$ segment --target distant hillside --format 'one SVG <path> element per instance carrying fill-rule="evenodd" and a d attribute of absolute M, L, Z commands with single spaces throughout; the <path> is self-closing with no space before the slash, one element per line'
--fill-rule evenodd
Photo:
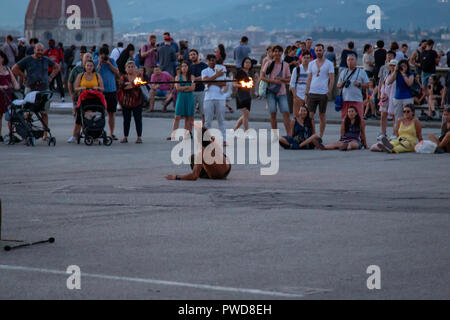
<path fill-rule="evenodd" d="M 357 0 L 264 0 L 253 4 L 240 4 L 226 10 L 218 12 L 213 16 L 205 19 L 196 19 L 192 17 L 194 24 L 198 24 L 206 28 L 214 27 L 218 29 L 244 29 L 248 26 L 257 26 L 267 30 L 283 30 L 310 29 L 314 27 L 334 27 L 349 30 L 357 30 L 366 29 L 366 22 L 369 15 L 366 12 L 369 3 L 379 5 L 383 12 L 382 19 L 382 29 L 396 29 L 401 28 L 406 29 L 419 27 L 423 29 L 434 28 L 444 26 L 449 26 L 450 6 L 449 2 L 443 3 L 439 0 L 395 0 L 381 0 L 375 1 Z"/>

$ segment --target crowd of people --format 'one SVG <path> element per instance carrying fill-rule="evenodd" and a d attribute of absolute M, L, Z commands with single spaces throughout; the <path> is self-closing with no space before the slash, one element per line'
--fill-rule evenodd
<path fill-rule="evenodd" d="M 150 35 L 147 44 L 138 49 L 132 44 L 119 43 L 113 48 L 106 44 L 89 49 L 85 46 L 79 47 L 80 61 L 76 63 L 76 46 L 66 47 L 52 39 L 45 46 L 36 39 L 30 39 L 28 47 L 23 39 L 19 39 L 17 46 L 9 35 L 0 53 L 0 121 L 13 98 L 14 91 L 24 86 L 25 92 L 51 90 L 59 93 L 63 102 L 66 88 L 73 103 L 74 129 L 67 143 L 75 143 L 80 135 L 81 123 L 79 100 L 83 92 L 92 90 L 101 92 L 105 99 L 110 138 L 118 140 L 115 130 L 115 115 L 119 106 L 123 115 L 123 137 L 120 143 L 128 143 L 132 117 L 134 119 L 137 135 L 136 143 L 141 144 L 143 132 L 142 117 L 144 112 L 154 112 L 156 98 L 164 99 L 163 112 L 173 103 L 175 114 L 170 140 L 183 119 L 186 131 L 192 132 L 195 114 L 199 112 L 205 128 L 212 128 L 215 119 L 226 143 L 225 111 L 231 108 L 228 102 L 235 91 L 236 107 L 242 114 L 233 128 L 236 135 L 240 134 L 239 128 L 244 127 L 245 136 L 239 138 L 255 139 L 248 130 L 254 88 L 240 84 L 253 82 L 257 96 L 266 98 L 271 129 L 278 129 L 277 112 L 282 114 L 286 136 L 274 138 L 286 149 L 358 150 L 368 148 L 365 131 L 365 121 L 371 118 L 380 120 L 380 133 L 371 151 L 412 152 L 416 144 L 423 140 L 420 121 L 443 120 L 442 137 L 429 136 L 430 140 L 438 144 L 438 152 L 450 151 L 449 125 L 450 72 L 443 82 L 435 71 L 441 57 L 434 49 L 434 40 L 423 40 L 408 58 L 408 46 L 392 42 L 387 50 L 384 41 L 378 41 L 375 48 L 370 44 L 364 45 L 362 57 L 363 68 L 358 67 L 358 53 L 353 42 L 349 42 L 338 63 L 334 48 L 307 39 L 285 47 L 275 45 L 267 48 L 267 54 L 261 58 L 261 68 L 258 74 L 254 68 L 257 63 L 251 56 L 252 51 L 247 37 L 243 37 L 233 53 L 237 71 L 232 75 L 224 64 L 227 54 L 224 46 L 220 45 L 205 58 L 186 41 L 175 42 L 167 31 L 163 36 L 163 42 L 157 43 L 157 35 Z M 339 91 L 335 106 L 342 116 L 341 135 L 339 141 L 325 147 L 322 142 L 326 129 L 326 112 L 336 84 Z M 420 116 L 416 118 L 416 105 L 427 105 Z M 392 135 L 388 138 L 388 119 L 393 121 Z M 320 125 L 316 133 L 314 122 L 317 111 Z M 48 125 L 47 107 L 42 118 Z M 438 116 L 441 109 L 443 117 Z"/>

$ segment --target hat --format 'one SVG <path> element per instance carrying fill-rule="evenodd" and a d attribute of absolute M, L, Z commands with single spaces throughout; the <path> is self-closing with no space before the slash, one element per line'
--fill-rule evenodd
<path fill-rule="evenodd" d="M 165 35 L 164 40 L 170 41 L 174 40 L 169 36 L 166 36 Z"/>
<path fill-rule="evenodd" d="M 390 61 L 389 64 L 389 65 L 396 66 L 398 65 L 398 61 L 395 59 L 394 59 Z"/>
<path fill-rule="evenodd" d="M 17 41 L 26 42 L 26 38 L 20 37 L 22 38 L 17 39 L 19 40 Z"/>

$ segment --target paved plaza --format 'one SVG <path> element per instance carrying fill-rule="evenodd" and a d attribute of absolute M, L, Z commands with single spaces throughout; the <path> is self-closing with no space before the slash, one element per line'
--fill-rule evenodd
<path fill-rule="evenodd" d="M 56 243 L 0 253 L 0 299 L 407 299 L 450 299 L 450 228 L 449 155 L 391 155 L 366 151 L 280 151 L 280 170 L 276 176 L 260 176 L 260 165 L 234 165 L 227 181 L 200 180 L 195 182 L 165 181 L 165 174 L 185 174 L 191 168 L 172 164 L 170 154 L 175 143 L 165 141 L 173 124 L 170 119 L 144 118 L 144 145 L 135 145 L 134 129 L 128 145 L 99 146 L 71 145 L 66 143 L 73 126 L 73 119 L 68 114 L 51 114 L 50 126 L 58 141 L 56 148 L 48 147 L 40 141 L 36 147 L 0 145 L 0 197 L 3 203 L 3 239 L 40 240 L 55 236 Z M 81 290 L 68 290 L 66 268 L 75 264 L 81 268 Z M 373 264 L 381 268 L 381 290 L 368 290 L 366 269 Z M 339 126 L 329 124 L 324 143 L 331 143 L 338 138 Z M 378 127 L 368 126 L 369 145 L 375 143 Z M 254 128 L 268 128 L 268 122 L 251 123 Z M 423 136 L 440 131 L 427 127 Z M 118 133 L 122 132 L 122 118 L 118 117 Z"/>

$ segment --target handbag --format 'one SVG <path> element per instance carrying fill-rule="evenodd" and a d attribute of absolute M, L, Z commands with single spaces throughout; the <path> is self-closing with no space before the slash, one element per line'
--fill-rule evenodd
<path fill-rule="evenodd" d="M 270 83 L 267 88 L 267 92 L 272 94 L 276 95 L 280 92 L 282 84 L 278 84 Z M 277 75 L 281 78 L 283 76 L 284 62 L 285 61 L 282 61 L 282 65 L 280 73 Z M 271 68 L 270 73 L 270 75 L 273 71 L 274 66 L 275 64 L 275 60 L 273 63 L 273 68 Z"/>
<path fill-rule="evenodd" d="M 259 96 L 264 97 L 265 99 L 267 92 L 267 82 L 266 82 L 262 80 L 259 83 L 259 91 L 258 89 Z"/>

